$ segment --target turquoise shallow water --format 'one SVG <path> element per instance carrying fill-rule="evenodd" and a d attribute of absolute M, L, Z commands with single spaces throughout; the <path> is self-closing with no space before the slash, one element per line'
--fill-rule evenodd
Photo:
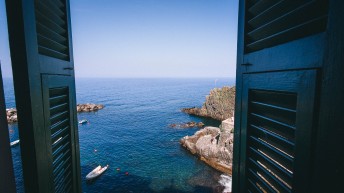
<path fill-rule="evenodd" d="M 184 129 L 169 128 L 168 124 L 192 121 L 201 121 L 208 125 L 218 126 L 219 122 L 213 120 L 190 116 L 181 112 L 180 109 L 184 107 L 201 106 L 210 90 L 215 87 L 215 79 L 76 79 L 77 103 L 100 103 L 105 105 L 104 109 L 94 113 L 79 113 L 77 118 L 89 120 L 89 124 L 79 126 L 81 165 L 83 181 L 82 186 L 84 192 L 117 192 L 121 193 L 130 192 L 186 192 L 212 192 L 219 187 L 218 178 L 220 174 L 212 169 L 180 147 L 178 140 L 185 135 L 191 135 L 196 132 L 198 128 Z M 110 168 L 102 176 L 92 183 L 86 183 L 84 176 L 99 164 L 104 165 L 109 164 Z M 12 149 L 17 181 L 19 192 L 23 192 L 20 158 L 20 147 L 18 146 Z M 7 108 L 14 106 L 13 90 L 10 79 L 4 81 Z M 18 138 L 17 124 L 9 125 L 11 142 Z M 234 79 L 219 79 L 216 83 L 216 87 L 234 84 Z M 120 172 L 115 170 L 120 167 Z M 124 174 L 129 171 L 129 175 Z"/>

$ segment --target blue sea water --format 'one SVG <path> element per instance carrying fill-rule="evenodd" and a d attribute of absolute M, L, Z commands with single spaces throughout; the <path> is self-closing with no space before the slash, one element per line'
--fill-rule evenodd
<path fill-rule="evenodd" d="M 219 126 L 219 122 L 214 120 L 191 116 L 181 112 L 180 109 L 186 107 L 201 106 L 210 90 L 215 87 L 221 87 L 225 85 L 234 85 L 234 79 L 182 79 L 94 79 L 78 78 L 76 82 L 77 103 L 95 103 L 104 104 L 105 108 L 97 112 L 78 114 L 78 119 L 88 119 L 90 124 L 79 125 L 80 153 L 81 160 L 82 186 L 83 192 L 92 193 L 105 192 L 132 193 L 176 192 L 187 193 L 195 192 L 199 193 L 206 192 L 212 192 L 219 187 L 218 180 L 220 173 L 209 167 L 180 146 L 179 139 L 184 136 L 193 134 L 199 129 L 195 128 L 185 129 L 170 128 L 168 124 L 192 121 L 201 121 L 208 125 Z M 12 148 L 13 159 L 18 192 L 23 192 L 23 182 L 20 155 L 20 146 Z M 110 164 L 109 169 L 93 183 L 86 183 L 85 176 L 99 164 L 103 165 Z M 5 98 L 7 109 L 15 106 L 12 83 L 11 79 L 4 79 Z M 11 141 L 18 139 L 18 124 L 10 124 L 9 128 Z M 122 169 L 117 172 L 117 168 Z M 126 171 L 130 175 L 125 175 Z"/>

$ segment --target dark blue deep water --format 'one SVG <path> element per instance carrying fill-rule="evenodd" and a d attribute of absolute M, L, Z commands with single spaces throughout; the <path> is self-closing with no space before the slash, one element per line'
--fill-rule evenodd
<path fill-rule="evenodd" d="M 181 108 L 186 107 L 201 106 L 210 90 L 215 87 L 221 87 L 225 85 L 234 85 L 234 79 L 220 79 L 215 83 L 215 79 L 81 79 L 76 79 L 77 103 L 98 103 L 106 105 L 104 109 L 94 113 L 79 113 L 77 118 L 89 120 L 89 124 L 79 126 L 79 131 L 82 177 L 82 186 L 83 192 L 91 193 L 102 192 L 134 193 L 175 192 L 211 192 L 219 186 L 217 182 L 220 174 L 190 154 L 179 145 L 179 139 L 187 135 L 191 135 L 196 132 L 198 128 L 184 129 L 169 128 L 169 124 L 193 121 L 201 121 L 208 125 L 218 126 L 219 122 L 213 120 L 190 116 L 181 112 Z M 18 192 L 23 192 L 23 182 L 21 170 L 20 146 L 12 148 Z M 93 183 L 87 183 L 84 179 L 87 173 L 100 164 L 104 165 L 109 164 L 110 168 Z M 12 83 L 10 79 L 4 79 L 5 95 L 7 108 L 15 106 Z M 18 131 L 17 124 L 11 124 L 9 128 L 11 141 L 18 139 Z M 120 172 L 115 170 L 120 167 Z M 129 175 L 124 174 L 129 171 Z"/>

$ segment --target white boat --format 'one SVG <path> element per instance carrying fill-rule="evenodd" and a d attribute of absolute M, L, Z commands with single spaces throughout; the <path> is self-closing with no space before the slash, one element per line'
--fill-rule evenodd
<path fill-rule="evenodd" d="M 79 124 L 84 124 L 88 122 L 88 120 L 84 119 L 82 120 L 81 121 L 80 119 Z"/>
<path fill-rule="evenodd" d="M 87 173 L 86 179 L 89 180 L 96 178 L 101 175 L 104 171 L 106 171 L 109 166 L 109 165 L 104 166 L 106 167 L 101 167 L 100 165 L 97 167 L 92 171 L 88 174 Z"/>
<path fill-rule="evenodd" d="M 16 145 L 19 144 L 20 140 L 16 140 L 10 143 L 10 145 L 11 147 Z"/>

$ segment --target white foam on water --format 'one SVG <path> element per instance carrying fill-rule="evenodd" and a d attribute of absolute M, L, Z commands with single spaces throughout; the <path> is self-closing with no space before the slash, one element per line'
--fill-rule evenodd
<path fill-rule="evenodd" d="M 224 188 L 223 193 L 230 193 L 232 190 L 232 177 L 227 175 L 222 174 L 220 177 L 219 183 L 223 186 L 224 186 Z"/>

